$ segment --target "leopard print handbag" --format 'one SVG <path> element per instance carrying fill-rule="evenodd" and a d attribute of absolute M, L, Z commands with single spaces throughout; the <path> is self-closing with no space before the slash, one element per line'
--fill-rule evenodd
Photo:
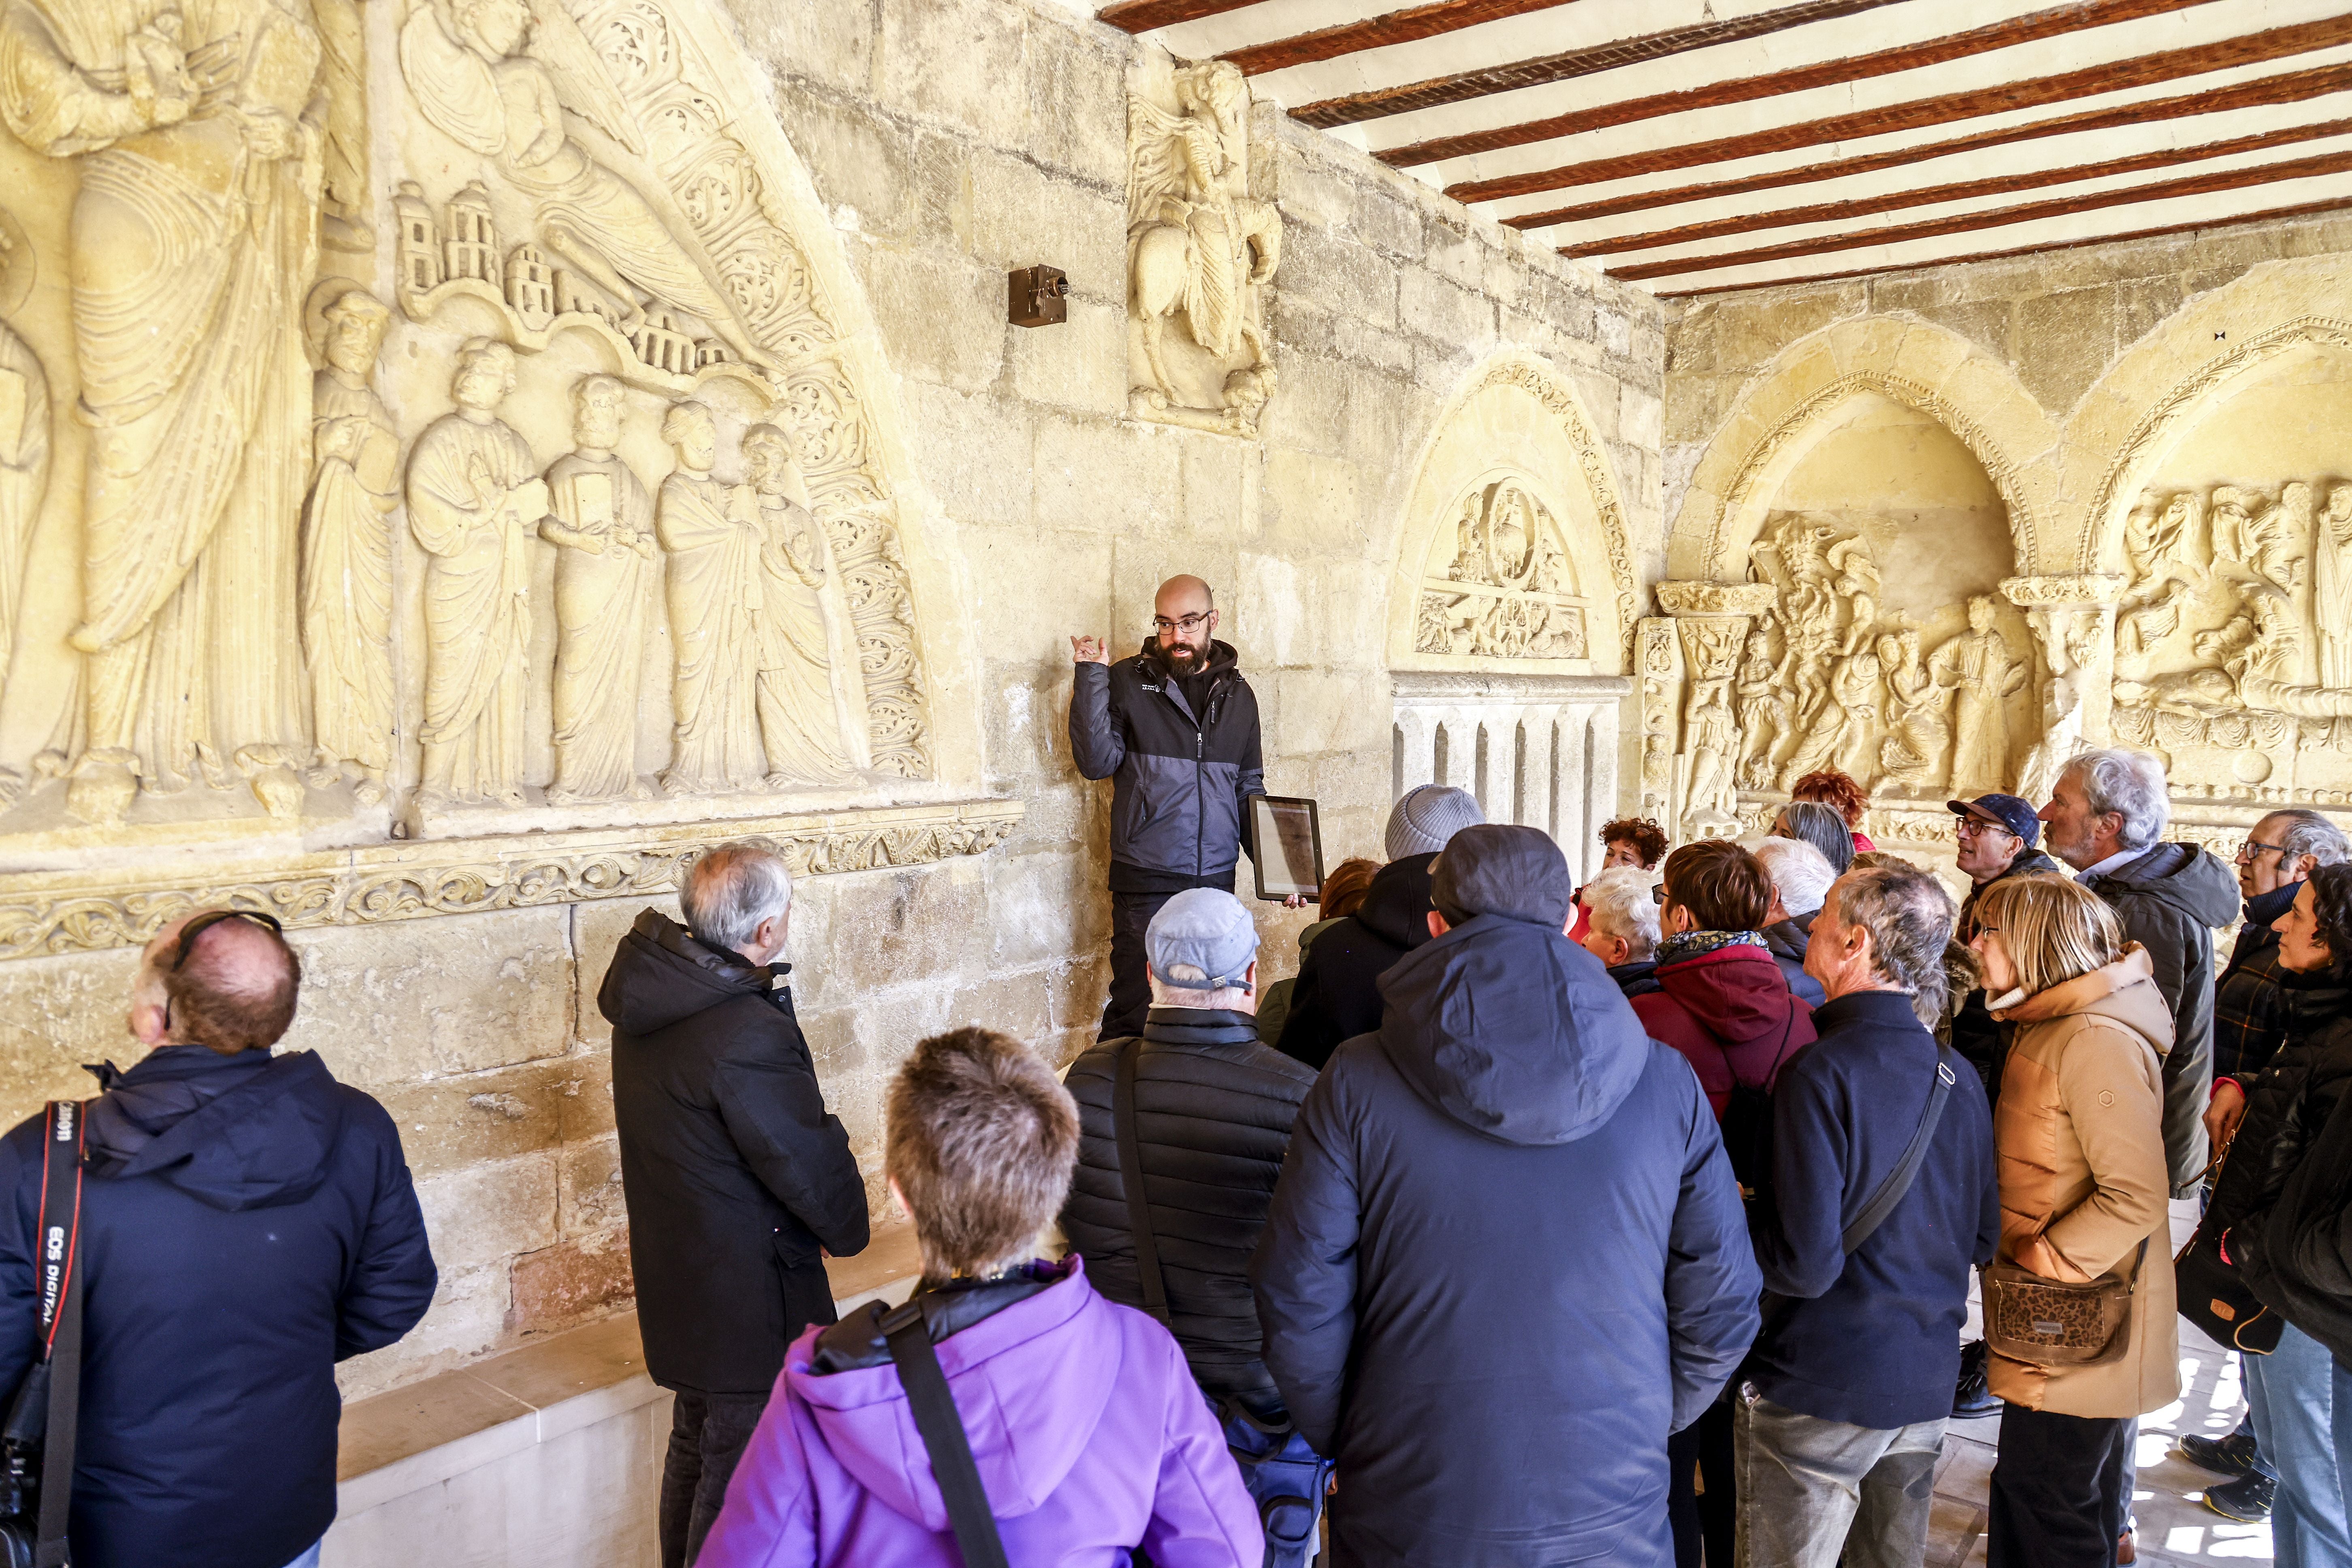
<path fill-rule="evenodd" d="M 1980 1269 L 1985 1339 L 1996 1353 L 2041 1366 L 2096 1366 L 2120 1360 L 2128 1346 L 2131 1309 L 2148 1243 L 2143 1239 L 2127 1278 L 2111 1274 L 2080 1284 L 2052 1280 L 2000 1259 Z"/>

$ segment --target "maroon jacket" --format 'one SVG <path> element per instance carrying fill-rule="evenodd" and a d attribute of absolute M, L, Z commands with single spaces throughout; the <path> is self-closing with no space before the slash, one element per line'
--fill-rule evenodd
<path fill-rule="evenodd" d="M 1815 1039 L 1811 1006 L 1791 995 L 1786 979 L 1768 948 L 1740 944 L 1721 948 L 1655 968 L 1660 992 L 1633 997 L 1631 1005 L 1651 1037 L 1681 1051 L 1691 1062 L 1718 1121 L 1723 1116 L 1737 1075 L 1740 1081 L 1770 1089 L 1779 1071 L 1799 1049 Z"/>

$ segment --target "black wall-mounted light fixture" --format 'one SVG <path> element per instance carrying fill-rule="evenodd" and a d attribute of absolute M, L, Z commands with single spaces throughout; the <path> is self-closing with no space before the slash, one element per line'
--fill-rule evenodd
<path fill-rule="evenodd" d="M 1062 323 L 1066 320 L 1066 275 L 1057 268 L 1042 264 L 1035 267 L 1013 269 L 1008 274 L 1008 317 L 1011 324 L 1032 328 Z"/>

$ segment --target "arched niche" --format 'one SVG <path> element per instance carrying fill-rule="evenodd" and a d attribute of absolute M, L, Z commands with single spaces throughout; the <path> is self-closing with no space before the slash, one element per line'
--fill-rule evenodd
<path fill-rule="evenodd" d="M 1391 781 L 1395 792 L 1434 781 L 1472 789 L 1491 819 L 1540 826 L 1555 837 L 1581 872 L 1592 832 L 1616 803 L 1620 715 L 1634 602 L 1623 502 L 1613 472 L 1572 385 L 1542 362 L 1511 354 L 1480 366 L 1440 417 L 1416 466 L 1398 542 L 1386 643 L 1394 702 Z"/>

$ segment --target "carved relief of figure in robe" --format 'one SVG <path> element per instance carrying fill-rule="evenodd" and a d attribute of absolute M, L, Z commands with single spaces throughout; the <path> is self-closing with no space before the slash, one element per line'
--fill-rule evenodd
<path fill-rule="evenodd" d="M 305 746 L 296 606 L 299 520 L 309 473 L 310 374 L 300 331 L 303 298 L 315 268 L 320 133 L 310 119 L 322 48 L 308 6 L 278 0 L 217 0 L 172 12 L 142 0 L 17 0 L 0 12 L 0 120 L 37 154 L 77 161 L 71 291 L 81 406 L 89 446 L 83 502 L 84 616 L 70 642 L 86 656 L 88 742 L 68 803 L 85 820 L 117 821 L 139 785 L 175 789 L 243 748 Z"/>
<path fill-rule="evenodd" d="M 551 697 L 556 774 L 546 799 L 559 805 L 608 797 L 649 798 L 652 793 L 638 777 L 635 763 L 641 673 L 652 592 L 658 570 L 652 499 L 634 472 L 614 453 L 621 434 L 626 388 L 615 378 L 599 374 L 583 378 L 574 389 L 574 448 L 547 470 L 551 515 L 540 523 L 541 537 L 560 547 L 554 589 L 559 639 Z"/>
<path fill-rule="evenodd" d="M 758 622 L 757 704 L 771 788 L 841 781 L 852 772 L 842 744 L 842 725 L 830 673 L 833 658 L 824 592 L 829 575 L 829 552 L 823 526 L 793 495 L 797 472 L 784 431 L 772 425 L 758 425 L 745 432 L 742 447 L 762 527 L 760 562 L 762 595 Z"/>
<path fill-rule="evenodd" d="M 2320 684 L 2333 688 L 2352 688 L 2352 484 L 2338 484 L 2330 489 L 2325 509 L 2317 520 L 2315 537 L 2317 565 L 2312 616 L 2319 635 Z"/>
<path fill-rule="evenodd" d="M 773 359 L 749 333 L 729 299 L 636 188 L 572 140 L 563 118 L 568 108 L 633 152 L 644 152 L 630 113 L 578 26 L 559 6 L 535 13 L 526 0 L 420 0 L 401 30 L 400 58 L 404 77 L 427 121 L 470 151 L 493 160 L 509 182 L 536 201 L 541 245 L 604 290 L 625 310 L 624 331 L 635 331 L 649 304 L 680 310 L 704 322 L 745 362 L 768 365 Z"/>
<path fill-rule="evenodd" d="M 484 799 L 521 805 L 523 697 L 530 628 L 530 544 L 550 497 L 527 441 L 495 415 L 515 383 L 513 353 L 502 343 L 476 338 L 462 348 L 451 391 L 457 406 L 418 437 L 407 467 L 406 496 L 410 528 L 429 556 L 425 586 L 427 676 L 423 731 L 423 797 L 431 802 Z"/>
<path fill-rule="evenodd" d="M 1843 733 L 1832 766 L 1866 784 L 1871 781 L 1882 731 L 1880 721 L 1881 663 L 1875 652 L 1861 647 L 1841 660 L 1832 678 L 1832 700 L 1843 713 Z"/>
<path fill-rule="evenodd" d="M 45 499 L 49 474 L 51 404 L 47 375 L 36 353 L 0 319 L 0 691 L 6 689 L 7 664 L 26 587 L 33 528 Z M 0 209 L 0 311 L 14 310 L 30 291 L 36 262 L 28 240 L 5 209 Z M 0 805 L 12 804 L 21 792 L 24 779 L 12 769 L 0 768 Z"/>
<path fill-rule="evenodd" d="M 1944 712 L 1948 696 L 1920 662 L 1920 633 L 1906 625 L 1900 630 L 1879 637 L 1876 646 L 1888 692 L 1888 732 L 1880 746 L 1880 759 L 1886 781 L 1917 790 L 1934 787 L 1942 775 L 1944 754 L 1949 741 L 1949 727 Z"/>
<path fill-rule="evenodd" d="M 1940 686 L 1956 688 L 1955 745 L 1949 785 L 1955 795 L 1969 797 L 2006 789 L 2009 766 L 2008 699 L 2022 689 L 2028 675 L 2027 666 L 2011 654 L 2008 641 L 1995 625 L 1996 605 L 1990 597 L 1979 596 L 1969 602 L 1969 630 L 1947 641 L 1933 654 L 1928 669 Z"/>
<path fill-rule="evenodd" d="M 370 383 L 390 320 L 388 309 L 355 285 L 332 300 L 325 308 L 324 368 L 313 379 L 312 422 L 315 474 L 304 516 L 301 574 L 302 645 L 311 682 L 317 755 L 330 766 L 348 762 L 359 768 L 361 799 L 380 799 L 389 766 L 396 709 L 390 643 L 393 608 L 392 538 L 388 514 L 398 505 L 398 436 Z"/>
<path fill-rule="evenodd" d="M 2290 592 L 2300 586 L 2307 569 L 2301 544 L 2313 532 L 2313 498 L 2310 485 L 2298 481 L 2285 484 L 2278 500 L 2249 513 L 2236 491 L 2219 488 L 2214 493 L 2214 540 L 2216 554 L 2242 563 L 2282 591 Z M 2226 512 L 2234 523 L 2226 549 L 2224 543 L 2225 493 L 2231 498 Z"/>
<path fill-rule="evenodd" d="M 1748 633 L 1736 678 L 1737 713 L 1740 731 L 1740 779 L 1751 788 L 1769 788 L 1772 755 L 1789 728 L 1789 708 L 1780 691 L 1769 649 L 1769 632 L 1760 624 Z"/>
<path fill-rule="evenodd" d="M 710 472 L 718 450 L 712 413 L 698 402 L 674 405 L 666 416 L 661 432 L 677 452 L 678 467 L 661 486 L 656 521 L 660 544 L 668 552 L 667 603 L 676 651 L 674 754 L 663 784 L 670 794 L 741 792 L 760 785 L 767 771 L 757 720 L 758 616 L 763 608 L 761 562 L 761 527 L 748 489 L 721 483 Z"/>
<path fill-rule="evenodd" d="M 1737 826 L 1737 784 L 1733 770 L 1739 741 L 1727 699 L 1731 682 L 1718 679 L 1698 682 L 1686 720 L 1686 737 L 1690 761 L 1687 791 L 1683 818 L 1685 832 L 1705 828 L 1727 829 Z"/>
<path fill-rule="evenodd" d="M 2133 570 L 2133 592 L 2137 593 L 2160 580 L 2174 568 L 2185 565 L 2196 532 L 2200 506 L 2197 496 L 2186 492 L 2172 495 L 2161 508 L 2136 510 L 2126 521 L 2126 550 Z"/>

